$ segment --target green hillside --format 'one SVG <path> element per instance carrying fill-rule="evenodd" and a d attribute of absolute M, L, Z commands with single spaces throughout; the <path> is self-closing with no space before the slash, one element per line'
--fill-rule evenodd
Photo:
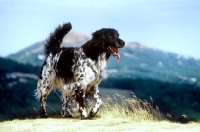
<path fill-rule="evenodd" d="M 183 83 L 192 83 L 200 85 L 200 70 L 200 60 L 195 59 L 191 57 L 182 56 L 174 53 L 166 52 L 156 49 L 147 46 L 136 42 L 126 43 L 125 48 L 120 49 L 121 59 L 119 63 L 116 63 L 116 58 L 112 57 L 109 59 L 106 70 L 104 73 L 104 78 L 136 78 L 153 79 L 162 81 L 166 82 Z M 14 54 L 8 56 L 8 57 L 21 63 L 27 64 L 31 64 L 37 66 L 42 66 L 44 59 L 44 41 L 32 45 Z M 76 40 L 78 35 L 74 34 L 70 35 L 70 38 L 64 38 L 62 46 L 66 47 L 73 46 L 79 46 L 84 43 L 88 40 L 88 36 L 81 36 L 82 39 L 80 41 Z"/>
<path fill-rule="evenodd" d="M 200 61 L 190 57 L 186 57 L 176 54 L 162 51 L 150 48 L 143 48 L 142 45 L 134 43 L 129 43 L 126 48 L 121 49 L 121 59 L 120 63 L 116 64 L 114 59 L 112 56 L 112 59 L 108 61 L 107 69 L 108 77 L 117 78 L 137 78 L 152 79 L 159 80 L 164 82 L 183 83 L 187 83 L 196 84 L 200 85 L 200 72 Z M 117 72 L 112 73 L 113 69 L 116 69 Z M 131 46 L 135 46 L 132 49 Z M 108 71 L 111 70 L 111 72 Z"/>

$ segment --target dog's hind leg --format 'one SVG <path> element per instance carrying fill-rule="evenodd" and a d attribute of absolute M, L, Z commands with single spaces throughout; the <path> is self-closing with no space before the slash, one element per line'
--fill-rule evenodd
<path fill-rule="evenodd" d="M 93 99 L 94 99 L 96 104 L 95 105 L 91 111 L 90 112 L 90 117 L 92 117 L 97 113 L 99 109 L 102 104 L 102 101 L 99 93 L 98 86 L 99 85 L 95 86 L 94 91 L 92 91 L 92 94 L 91 92 Z"/>
<path fill-rule="evenodd" d="M 41 118 L 45 118 L 47 117 L 46 106 L 46 101 L 47 97 L 51 91 L 52 89 L 52 87 L 50 85 L 50 81 L 46 78 L 42 79 L 41 78 L 38 82 L 37 87 L 37 96 L 40 102 L 40 109 L 39 113 Z"/>
<path fill-rule="evenodd" d="M 47 117 L 46 106 L 46 99 L 49 94 L 51 91 L 53 87 L 53 85 L 52 85 L 56 75 L 55 76 L 54 65 L 54 57 L 53 59 L 52 54 L 50 54 L 45 61 L 45 63 L 44 63 L 40 74 L 40 78 L 37 85 L 37 96 L 40 102 L 40 117 L 43 118 Z"/>

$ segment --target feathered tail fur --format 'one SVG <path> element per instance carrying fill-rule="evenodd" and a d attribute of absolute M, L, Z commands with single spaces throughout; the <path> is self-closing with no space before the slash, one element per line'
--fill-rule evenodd
<path fill-rule="evenodd" d="M 62 25 L 60 25 L 58 26 L 53 33 L 51 33 L 49 38 L 46 40 L 45 47 L 45 53 L 47 57 L 51 52 L 54 56 L 55 55 L 57 51 L 60 47 L 61 44 L 64 37 L 72 28 L 72 27 L 71 23 L 66 23 Z"/>

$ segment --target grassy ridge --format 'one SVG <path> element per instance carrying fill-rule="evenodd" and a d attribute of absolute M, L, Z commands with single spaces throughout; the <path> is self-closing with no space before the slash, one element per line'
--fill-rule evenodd
<path fill-rule="evenodd" d="M 133 98 L 126 98 L 122 95 L 116 94 L 112 98 L 108 96 L 103 99 L 104 103 L 99 112 L 94 118 L 85 120 L 81 120 L 79 114 L 75 113 L 72 113 L 74 117 L 69 119 L 70 118 L 62 118 L 57 112 L 51 118 L 43 119 L 35 118 L 37 119 L 30 119 L 20 120 L 16 119 L 11 121 L 0 122 L 0 130 L 6 131 L 25 132 L 23 131 L 37 132 L 42 131 L 55 132 L 53 131 L 61 132 L 65 131 L 72 132 L 80 131 L 91 132 L 95 131 L 96 132 L 108 132 L 112 131 L 125 132 L 133 132 L 131 131 L 144 132 L 150 131 L 157 132 L 164 131 L 168 132 L 168 131 L 172 132 L 189 131 L 196 132 L 200 131 L 199 122 L 191 122 L 187 124 L 183 124 L 172 122 L 168 120 L 161 120 L 161 116 L 155 117 L 152 107 L 152 99 L 150 103 L 146 102 L 148 101 L 143 101 L 137 98 L 132 92 Z M 90 100 L 88 100 L 87 107 L 89 111 L 92 107 L 94 103 Z"/>

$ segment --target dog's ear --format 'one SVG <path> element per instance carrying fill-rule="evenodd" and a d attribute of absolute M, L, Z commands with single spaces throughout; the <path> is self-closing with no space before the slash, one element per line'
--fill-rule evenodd
<path fill-rule="evenodd" d="M 92 33 L 92 37 L 93 35 L 92 39 L 95 39 L 100 40 L 98 39 L 104 40 L 105 39 L 104 30 L 106 29 L 102 28 L 104 29 L 97 30 L 96 32 Z"/>

